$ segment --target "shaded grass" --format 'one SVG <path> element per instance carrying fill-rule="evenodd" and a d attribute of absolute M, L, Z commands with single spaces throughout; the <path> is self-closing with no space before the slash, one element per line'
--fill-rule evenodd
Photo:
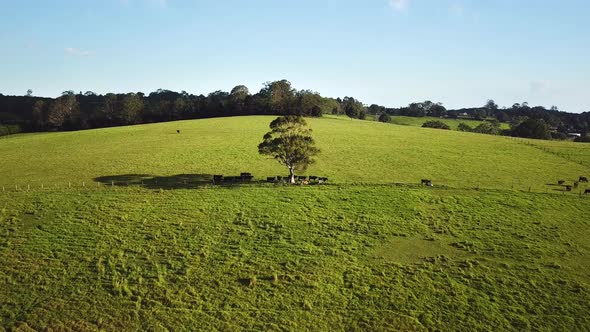
<path fill-rule="evenodd" d="M 54 191 L 0 194 L 0 326 L 40 329 L 99 329 L 114 330 L 198 328 L 208 330 L 492 330 L 583 330 L 589 327 L 590 272 L 589 200 L 562 195 L 385 186 L 330 186 L 318 187 L 243 187 L 237 190 L 223 188 L 167 191 L 153 191 L 132 187 L 109 191 Z"/>

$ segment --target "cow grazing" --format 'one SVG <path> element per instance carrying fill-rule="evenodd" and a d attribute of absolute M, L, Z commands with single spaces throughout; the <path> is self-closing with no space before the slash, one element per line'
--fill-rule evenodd
<path fill-rule="evenodd" d="M 590 189 L 585 189 L 584 195 L 585 194 L 590 194 Z"/>
<path fill-rule="evenodd" d="M 567 185 L 565 188 L 565 191 L 572 191 L 572 186 L 571 185 Z"/>
<path fill-rule="evenodd" d="M 267 177 L 267 182 L 271 183 L 275 182 L 275 177 Z"/>
<path fill-rule="evenodd" d="M 558 185 L 564 185 L 565 184 L 565 180 L 558 180 Z"/>
<path fill-rule="evenodd" d="M 180 130 L 177 130 L 177 133 L 180 134 Z"/>
<path fill-rule="evenodd" d="M 588 178 L 583 176 L 580 176 L 579 178 L 579 182 L 589 183 L 588 182 Z"/>
<path fill-rule="evenodd" d="M 223 175 L 214 175 L 213 178 L 213 182 L 215 183 L 219 183 L 223 181 Z"/>
<path fill-rule="evenodd" d="M 311 181 L 315 181 L 319 178 L 316 176 L 309 176 L 309 180 Z"/>
<path fill-rule="evenodd" d="M 422 179 L 421 182 L 422 185 L 431 186 L 432 186 L 432 181 L 428 179 Z"/>

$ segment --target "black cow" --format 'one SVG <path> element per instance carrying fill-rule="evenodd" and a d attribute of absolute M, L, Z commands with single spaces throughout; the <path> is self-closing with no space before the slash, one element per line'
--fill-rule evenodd
<path fill-rule="evenodd" d="M 566 191 L 572 191 L 572 186 L 570 185 L 566 185 L 565 190 Z"/>
<path fill-rule="evenodd" d="M 177 130 L 177 133 L 180 133 L 180 130 Z"/>
<path fill-rule="evenodd" d="M 588 182 L 588 178 L 583 176 L 580 176 L 579 178 L 579 182 L 589 183 Z"/>
<path fill-rule="evenodd" d="M 213 181 L 214 183 L 218 183 L 223 181 L 223 175 L 214 175 L 213 177 Z"/>
<path fill-rule="evenodd" d="M 271 183 L 275 182 L 275 177 L 267 177 L 267 182 Z"/>
<path fill-rule="evenodd" d="M 564 185 L 565 181 L 566 180 L 558 180 L 558 185 Z"/>
<path fill-rule="evenodd" d="M 422 179 L 421 182 L 422 185 L 425 185 L 430 186 L 432 184 L 431 180 L 427 179 Z"/>
<path fill-rule="evenodd" d="M 585 194 L 590 194 L 590 189 L 585 189 L 584 195 Z"/>
<path fill-rule="evenodd" d="M 314 181 L 318 179 L 318 177 L 316 176 L 309 176 L 309 180 Z"/>

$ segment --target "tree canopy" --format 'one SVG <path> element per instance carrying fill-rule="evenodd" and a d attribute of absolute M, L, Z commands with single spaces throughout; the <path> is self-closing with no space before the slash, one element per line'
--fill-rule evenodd
<path fill-rule="evenodd" d="M 343 100 L 343 107 L 345 114 L 351 118 L 351 119 L 355 118 L 359 118 L 362 116 L 362 112 L 364 108 L 363 104 L 354 98 L 352 97 L 345 97 Z"/>
<path fill-rule="evenodd" d="M 162 89 L 146 94 L 140 92 L 99 94 L 89 91 L 76 93 L 72 90 L 66 90 L 57 98 L 34 97 L 32 90 L 21 96 L 6 96 L 0 93 L 0 125 L 5 128 L 0 135 L 17 132 L 78 130 L 135 124 L 217 117 L 251 115 L 290 115 L 318 117 L 328 113 L 340 115 L 345 114 L 352 118 L 363 119 L 370 113 L 376 119 L 386 120 L 388 116 L 434 117 L 485 120 L 495 119 L 504 123 L 510 123 L 512 130 L 499 130 L 486 124 L 470 131 L 518 136 L 530 134 L 525 130 L 515 129 L 527 119 L 543 120 L 547 125 L 553 139 L 561 139 L 572 137 L 571 132 L 586 136 L 590 130 L 590 112 L 578 114 L 560 111 L 557 107 L 530 106 L 527 102 L 515 103 L 509 107 L 499 107 L 491 98 L 478 107 L 447 110 L 441 103 L 431 101 L 415 102 L 401 108 L 387 108 L 374 103 L 367 107 L 354 97 L 330 98 L 322 96 L 317 92 L 309 90 L 296 90 L 287 79 L 265 83 L 258 93 L 251 92 L 245 85 L 237 85 L 229 92 L 218 90 L 205 95 L 191 94 L 185 91 L 178 92 Z"/>
<path fill-rule="evenodd" d="M 513 131 L 513 135 L 520 137 L 542 139 L 550 139 L 551 137 L 549 127 L 545 121 L 541 119 L 527 119 L 517 126 Z"/>
<path fill-rule="evenodd" d="M 283 116 L 277 118 L 270 123 L 270 127 L 271 131 L 265 134 L 262 141 L 258 146 L 259 154 L 271 156 L 281 164 L 288 168 L 291 183 L 295 183 L 294 176 L 296 172 L 305 171 L 310 164 L 314 163 L 313 157 L 317 155 L 320 151 L 315 145 L 315 141 L 311 136 L 311 129 L 308 128 L 305 120 L 299 116 Z"/>

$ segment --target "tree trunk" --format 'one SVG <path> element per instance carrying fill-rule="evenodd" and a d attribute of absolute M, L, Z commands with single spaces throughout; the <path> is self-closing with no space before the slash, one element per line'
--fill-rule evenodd
<path fill-rule="evenodd" d="M 295 184 L 296 183 L 295 180 L 295 176 L 294 171 L 292 167 L 289 167 L 290 178 L 290 182 L 291 184 Z"/>

